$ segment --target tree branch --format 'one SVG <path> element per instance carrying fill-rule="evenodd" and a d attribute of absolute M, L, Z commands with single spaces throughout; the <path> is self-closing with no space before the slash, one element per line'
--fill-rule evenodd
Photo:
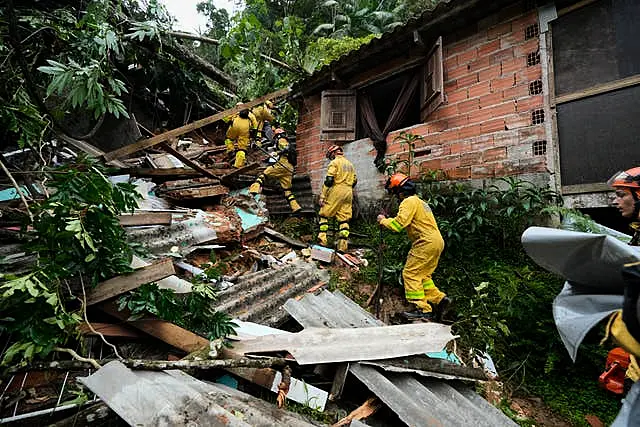
<path fill-rule="evenodd" d="M 85 362 L 91 365 L 92 368 L 99 369 L 102 367 L 101 366 L 95 359 L 82 357 L 73 350 L 69 348 L 55 347 L 54 347 L 53 351 L 61 352 L 65 352 L 69 354 L 75 359 L 80 362 Z M 52 362 L 52 363 L 56 363 L 57 362 Z"/>
<path fill-rule="evenodd" d="M 12 183 L 14 187 L 19 195 L 25 207 L 32 224 L 34 222 L 34 218 L 32 213 L 29 208 L 29 206 L 22 192 L 22 190 L 16 181 L 13 176 L 1 160 L 0 161 L 0 166 Z"/>

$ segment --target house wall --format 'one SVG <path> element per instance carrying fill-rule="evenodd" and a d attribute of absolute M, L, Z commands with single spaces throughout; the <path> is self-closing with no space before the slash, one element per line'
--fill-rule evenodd
<path fill-rule="evenodd" d="M 539 24 L 536 10 L 524 13 L 515 13 L 509 18 L 498 20 L 497 15 L 479 22 L 476 31 L 466 31 L 466 35 L 443 35 L 444 53 L 445 102 L 429 117 L 427 122 L 393 132 L 388 136 L 388 158 L 406 155 L 404 146 L 396 139 L 403 130 L 423 137 L 416 147 L 416 160 L 420 162 L 420 171 L 443 170 L 451 180 L 469 180 L 475 185 L 484 185 L 486 180 L 515 175 L 546 185 L 549 181 L 548 165 L 553 166 L 550 150 L 534 156 L 533 145 L 535 141 L 546 141 L 551 145 L 550 128 L 543 123 L 533 124 L 532 115 L 535 110 L 542 110 L 547 121 L 549 117 L 548 102 L 543 98 L 544 93 L 532 93 L 529 85 L 537 81 L 542 88 L 542 68 L 540 63 L 527 65 L 527 56 L 539 52 L 540 37 L 537 30 L 532 38 L 525 34 Z M 304 98 L 298 127 L 299 171 L 311 174 L 314 192 L 319 192 L 326 168 L 324 153 L 330 142 L 320 141 L 320 94 Z M 361 199 L 368 198 L 372 201 L 379 197 L 384 176 L 375 172 L 373 161 L 376 153 L 368 139 L 345 144 L 346 156 L 354 162 L 359 175 L 367 178 L 359 181 L 358 190 Z"/>

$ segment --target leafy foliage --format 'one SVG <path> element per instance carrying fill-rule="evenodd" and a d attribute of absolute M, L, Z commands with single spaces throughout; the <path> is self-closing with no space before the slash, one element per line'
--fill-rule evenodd
<path fill-rule="evenodd" d="M 45 355 L 58 345 L 64 344 L 75 332 L 76 327 L 81 318 L 78 306 L 83 297 L 82 290 L 105 278 L 130 271 L 131 252 L 117 217 L 120 213 L 132 210 L 138 196 L 130 184 L 111 184 L 104 174 L 104 168 L 93 160 L 81 157 L 76 164 L 52 170 L 48 173 L 49 185 L 56 192 L 48 199 L 32 206 L 35 214 L 32 230 L 26 231 L 31 238 L 26 251 L 37 255 L 38 264 L 31 273 L 16 278 L 5 277 L 0 286 L 1 295 L 0 304 L 0 332 L 10 333 L 13 343 L 6 353 L 2 363 L 9 363 L 16 355 L 21 354 L 25 363 L 36 355 Z"/>
<path fill-rule="evenodd" d="M 131 311 L 130 319 L 139 319 L 148 314 L 152 314 L 160 318 L 174 323 L 199 334 L 206 336 L 211 340 L 222 338 L 234 333 L 234 328 L 237 326 L 226 313 L 216 311 L 211 308 L 216 296 L 215 289 L 210 284 L 200 283 L 194 283 L 191 293 L 184 295 L 177 295 L 171 290 L 158 288 L 156 284 L 146 284 L 123 296 L 119 300 L 119 310 L 127 309 Z"/>

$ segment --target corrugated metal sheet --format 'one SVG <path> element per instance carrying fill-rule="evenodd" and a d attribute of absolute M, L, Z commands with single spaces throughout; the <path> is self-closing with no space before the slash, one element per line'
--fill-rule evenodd
<path fill-rule="evenodd" d="M 453 386 L 443 380 L 416 378 L 410 374 L 397 374 L 379 371 L 374 367 L 353 362 L 348 369 L 375 394 L 409 426 L 484 426 L 488 427 L 499 426 L 517 426 L 514 422 L 467 387 L 460 385 Z M 285 308 L 303 327 L 353 327 L 353 325 L 370 326 L 379 326 L 383 324 L 337 290 L 333 293 L 326 291 L 312 297 L 307 296 L 299 301 L 292 300 L 286 301 Z"/>
<path fill-rule="evenodd" d="M 164 371 L 160 372 L 132 371 L 119 362 L 115 361 L 109 363 L 92 375 L 78 380 L 96 394 L 113 410 L 128 423 L 133 426 L 231 426 L 238 427 L 261 426 L 298 426 L 311 427 L 315 425 L 295 414 L 279 408 L 274 405 L 226 386 L 201 381 L 181 371 Z"/>
<path fill-rule="evenodd" d="M 319 270 L 314 264 L 300 261 L 280 267 L 271 268 L 241 276 L 235 285 L 219 293 L 215 306 L 216 310 L 225 312 L 238 319 L 273 326 L 279 325 L 288 316 L 282 306 L 287 300 L 303 294 L 319 282 L 328 282 L 329 278 L 326 270 Z"/>
<path fill-rule="evenodd" d="M 384 326 L 373 328 L 307 328 L 299 333 L 270 335 L 234 344 L 234 351 L 242 354 L 283 351 L 291 353 L 300 365 L 367 360 L 388 359 L 441 350 L 453 337 L 450 326 L 436 323 L 420 323 L 414 324 Z"/>
<path fill-rule="evenodd" d="M 274 182 L 267 180 L 263 193 L 266 197 L 266 203 L 269 214 L 278 215 L 286 215 L 291 213 L 290 207 L 284 196 L 282 189 Z M 292 184 L 292 191 L 296 197 L 296 199 L 301 206 L 304 212 L 314 212 L 314 198 L 312 190 L 310 175 L 295 175 Z M 253 183 L 256 177 L 244 175 L 235 178 L 235 185 L 243 187 L 247 187 Z"/>

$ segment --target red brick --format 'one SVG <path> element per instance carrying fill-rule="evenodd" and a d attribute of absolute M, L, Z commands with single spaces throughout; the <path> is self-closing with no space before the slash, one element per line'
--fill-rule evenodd
<path fill-rule="evenodd" d="M 499 50 L 500 50 L 500 46 L 501 44 L 499 39 L 495 39 L 497 40 L 490 41 L 478 47 L 478 52 L 477 50 L 478 57 L 484 57 Z"/>
<path fill-rule="evenodd" d="M 434 133 L 441 132 L 449 128 L 447 120 L 438 120 L 436 121 L 431 121 L 427 124 L 428 128 L 429 134 Z"/>
<path fill-rule="evenodd" d="M 431 159 L 423 161 L 420 165 L 421 171 L 424 172 L 435 170 L 439 170 L 442 168 L 441 165 L 441 160 L 439 159 Z"/>
<path fill-rule="evenodd" d="M 501 92 L 494 92 L 496 93 L 491 93 L 487 95 L 482 96 L 479 98 L 479 102 L 480 108 L 485 108 L 502 103 L 503 101 L 503 93 Z"/>
<path fill-rule="evenodd" d="M 468 142 L 460 141 L 462 142 L 455 142 L 449 145 L 451 154 L 460 154 L 465 152 L 469 150 L 471 146 L 472 145 Z"/>
<path fill-rule="evenodd" d="M 522 43 L 525 41 L 525 33 L 524 29 L 521 31 L 514 31 L 509 34 L 503 35 L 499 38 L 500 44 L 501 49 L 510 48 L 508 47 L 514 48 L 513 47 Z"/>
<path fill-rule="evenodd" d="M 482 157 L 484 162 L 488 162 L 505 159 L 506 157 L 506 147 L 493 147 L 495 148 L 490 148 L 482 152 Z"/>
<path fill-rule="evenodd" d="M 491 55 L 490 56 L 490 60 L 491 64 L 500 64 L 502 61 L 510 59 L 514 57 L 514 49 L 511 47 L 504 49 L 497 52 Z"/>
<path fill-rule="evenodd" d="M 484 164 L 480 165 L 472 166 L 471 171 L 471 178 L 489 178 L 495 176 L 495 168 L 493 164 Z"/>
<path fill-rule="evenodd" d="M 496 64 L 494 65 L 489 67 L 478 72 L 479 78 L 480 81 L 491 80 L 500 77 L 502 69 L 501 65 L 500 64 Z"/>
<path fill-rule="evenodd" d="M 450 105 L 441 106 L 435 111 L 434 116 L 435 119 L 449 118 L 457 115 L 458 113 L 457 104 L 448 104 Z"/>
<path fill-rule="evenodd" d="M 509 33 L 512 31 L 512 27 L 511 22 L 506 22 L 508 23 L 503 23 L 489 28 L 488 33 L 488 40 L 492 40 L 499 37 L 501 35 Z"/>
<path fill-rule="evenodd" d="M 546 132 L 544 126 L 540 125 L 535 125 L 537 126 L 532 126 L 527 128 L 519 129 L 518 132 L 518 141 L 520 142 L 538 140 L 544 139 Z"/>
<path fill-rule="evenodd" d="M 461 115 L 457 115 L 448 119 L 448 126 L 451 128 L 456 128 L 467 125 L 469 121 L 468 116 L 467 114 L 463 114 Z"/>
<path fill-rule="evenodd" d="M 488 81 L 483 81 L 479 83 L 474 85 L 473 85 L 468 88 L 468 97 L 471 98 L 479 97 L 490 93 L 490 82 Z"/>
<path fill-rule="evenodd" d="M 517 18 L 511 21 L 512 27 L 512 32 L 522 31 L 523 37 L 524 39 L 524 32 L 527 26 L 532 25 L 538 23 L 537 13 L 532 12 Z"/>
<path fill-rule="evenodd" d="M 460 166 L 460 158 L 459 154 L 454 156 L 448 157 L 441 159 L 441 167 L 446 170 L 453 169 Z"/>
<path fill-rule="evenodd" d="M 498 162 L 493 164 L 495 169 L 495 177 L 501 177 L 510 176 L 519 173 L 519 164 L 517 160 L 504 160 L 506 161 Z"/>
<path fill-rule="evenodd" d="M 502 91 L 514 86 L 515 84 L 515 74 L 491 80 L 491 92 Z"/>
<path fill-rule="evenodd" d="M 465 101 L 458 103 L 458 112 L 462 114 L 470 112 L 479 109 L 479 100 L 478 98 L 474 98 L 467 101 Z"/>
<path fill-rule="evenodd" d="M 452 57 L 449 57 L 444 60 L 443 65 L 444 69 L 446 70 L 450 70 L 457 67 L 458 64 L 456 55 Z"/>
<path fill-rule="evenodd" d="M 450 150 L 450 146 L 446 145 L 441 145 L 439 146 L 435 146 L 433 147 L 431 155 L 434 157 L 440 157 L 447 156 L 451 154 Z"/>
<path fill-rule="evenodd" d="M 519 58 L 509 59 L 501 61 L 501 71 L 502 75 L 509 75 L 515 72 L 521 71 L 526 68 L 526 58 L 522 57 Z"/>
<path fill-rule="evenodd" d="M 519 159 L 519 166 L 522 173 L 541 172 L 545 172 L 547 170 L 546 165 L 546 156 L 536 156 L 526 159 Z"/>
<path fill-rule="evenodd" d="M 519 45 L 513 47 L 513 51 L 514 57 L 526 57 L 530 53 L 536 52 L 539 48 L 540 43 L 538 39 L 531 39 Z"/>
<path fill-rule="evenodd" d="M 457 81 L 455 80 L 451 80 L 447 81 L 446 77 L 445 79 L 444 88 L 445 94 L 455 91 L 458 89 Z M 446 76 L 446 71 L 445 74 Z"/>
<path fill-rule="evenodd" d="M 507 131 L 498 133 L 494 135 L 494 146 L 511 146 L 517 144 L 519 140 L 517 131 L 511 130 L 513 131 Z"/>
<path fill-rule="evenodd" d="M 529 96 L 529 89 L 528 84 L 518 84 L 518 85 L 505 89 L 503 93 L 503 97 L 505 100 L 510 99 L 516 99 L 524 97 Z"/>
<path fill-rule="evenodd" d="M 471 167 L 458 167 L 454 169 L 447 169 L 445 172 L 448 178 L 451 179 L 467 179 L 471 177 Z"/>
<path fill-rule="evenodd" d="M 475 112 L 469 113 L 469 123 L 480 123 L 486 120 L 505 116 L 510 114 L 515 113 L 515 103 L 512 101 L 492 106 L 487 108 L 483 108 Z"/>
<path fill-rule="evenodd" d="M 474 137 L 481 135 L 481 126 L 478 124 L 474 125 L 466 126 L 459 130 L 459 137 L 460 139 L 464 139 Z"/>
<path fill-rule="evenodd" d="M 481 159 L 481 153 L 479 152 L 467 152 L 461 154 L 460 161 L 461 166 L 472 166 L 472 165 L 480 163 Z"/>
<path fill-rule="evenodd" d="M 540 65 L 528 67 L 519 71 L 518 74 L 519 79 L 523 82 L 531 82 L 542 78 L 542 69 Z"/>
<path fill-rule="evenodd" d="M 532 125 L 532 119 L 530 113 L 521 113 L 517 114 L 511 115 L 505 118 L 505 127 L 510 130 L 512 129 L 516 129 Z"/>
<path fill-rule="evenodd" d="M 471 71 L 477 71 L 485 68 L 490 66 L 490 57 L 486 55 L 482 57 L 480 57 L 476 60 L 468 64 L 468 69 Z"/>
<path fill-rule="evenodd" d="M 448 103 L 451 104 L 457 103 L 464 100 L 468 99 L 468 91 L 467 87 L 462 89 L 450 92 L 445 91 L 445 95 Z"/>
<path fill-rule="evenodd" d="M 446 81 L 463 78 L 463 77 L 467 77 L 472 74 L 467 68 L 466 66 L 461 66 L 450 70 L 445 69 L 444 74 L 444 80 Z M 459 83 L 458 82 L 458 87 L 460 87 Z"/>
<path fill-rule="evenodd" d="M 471 151 L 479 151 L 484 150 L 490 148 L 494 146 L 494 135 L 483 135 L 477 138 L 473 138 L 470 142 L 471 142 Z"/>
<path fill-rule="evenodd" d="M 478 57 L 478 53 L 477 49 L 474 48 L 457 55 L 457 62 L 460 66 L 474 60 Z"/>
<path fill-rule="evenodd" d="M 457 79 L 458 87 L 462 88 L 470 86 L 478 82 L 478 76 L 477 72 L 472 74 L 466 75 Z"/>
<path fill-rule="evenodd" d="M 459 139 L 457 129 L 448 129 L 439 135 L 441 143 L 445 143 L 457 140 Z"/>
<path fill-rule="evenodd" d="M 505 122 L 503 118 L 495 118 L 497 119 L 488 120 L 481 123 L 481 130 L 482 134 L 495 132 L 500 131 L 505 129 Z"/>
<path fill-rule="evenodd" d="M 462 53 L 470 48 L 473 44 L 471 40 L 467 39 L 451 44 L 445 44 L 445 56 L 448 57 L 456 55 Z"/>
<path fill-rule="evenodd" d="M 516 108 L 518 112 L 525 112 L 530 111 L 534 109 L 543 107 L 543 95 L 535 95 L 526 98 L 520 99 L 516 101 L 517 105 Z"/>

